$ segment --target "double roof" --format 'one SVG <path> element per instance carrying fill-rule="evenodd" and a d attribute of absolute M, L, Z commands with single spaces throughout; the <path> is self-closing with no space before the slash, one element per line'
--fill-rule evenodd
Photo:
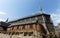
<path fill-rule="evenodd" d="M 26 17 L 19 19 L 8 22 L 9 23 L 11 23 L 11 25 L 9 25 L 9 27 L 19 25 L 26 24 L 30 24 L 38 22 L 36 21 L 38 20 L 34 20 L 25 22 L 20 22 L 18 21 L 22 20 L 35 17 L 45 15 L 50 15 L 48 14 L 43 14 L 45 13 L 41 14 L 39 14 L 41 13 L 37 14 Z"/>
<path fill-rule="evenodd" d="M 29 16 L 22 18 L 20 18 L 16 20 L 9 21 L 8 23 L 11 23 L 19 21 L 24 19 L 31 18 L 44 15 L 50 15 L 48 14 L 44 14 L 46 13 L 41 14 L 40 13 L 36 14 Z"/>

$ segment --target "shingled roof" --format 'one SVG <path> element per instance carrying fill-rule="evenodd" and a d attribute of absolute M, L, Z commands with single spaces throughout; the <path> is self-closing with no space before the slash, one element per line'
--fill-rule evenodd
<path fill-rule="evenodd" d="M 16 20 L 9 21 L 8 23 L 10 23 L 18 21 L 25 19 L 34 17 L 44 15 L 50 15 L 48 14 L 44 14 L 46 13 L 41 14 L 40 13 L 36 14 L 28 16 L 21 18 L 20 18 Z"/>
<path fill-rule="evenodd" d="M 12 24 L 10 25 L 9 26 L 9 27 L 18 25 L 27 24 L 35 23 L 39 20 L 38 19 L 30 21 L 23 22 L 19 22 L 19 21 L 25 19 L 35 17 L 43 15 L 50 15 L 48 14 L 39 14 L 41 13 L 37 14 L 26 17 L 19 19 L 13 21 L 7 22 Z M 17 22 L 17 21 L 18 21 L 18 22 Z"/>
<path fill-rule="evenodd" d="M 4 22 L 2 22 L 1 20 L 0 25 L 2 25 L 3 27 L 7 27 L 11 24 Z"/>

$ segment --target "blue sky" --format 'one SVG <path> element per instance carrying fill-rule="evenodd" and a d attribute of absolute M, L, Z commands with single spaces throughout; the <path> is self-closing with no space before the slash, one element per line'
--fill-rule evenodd
<path fill-rule="evenodd" d="M 60 12 L 60 0 L 0 0 L 0 21 L 5 21 L 8 17 L 10 22 L 10 20 L 13 20 L 27 16 L 32 15 L 38 13 L 39 13 L 40 5 L 42 7 L 44 12 L 51 15 L 51 17 L 54 23 L 54 25 L 57 25 L 60 21 L 60 14 L 59 16 Z"/>

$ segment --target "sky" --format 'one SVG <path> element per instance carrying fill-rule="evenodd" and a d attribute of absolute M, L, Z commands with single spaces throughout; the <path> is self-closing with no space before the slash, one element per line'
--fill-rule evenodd
<path fill-rule="evenodd" d="M 42 7 L 44 12 L 44 13 L 52 15 L 51 16 L 51 18 L 55 26 L 56 25 L 59 23 L 60 23 L 60 0 L 0 0 L 0 21 L 5 21 L 8 17 L 10 22 L 10 20 L 13 20 L 18 19 L 23 17 L 35 14 L 39 13 L 40 9 L 40 7 Z"/>

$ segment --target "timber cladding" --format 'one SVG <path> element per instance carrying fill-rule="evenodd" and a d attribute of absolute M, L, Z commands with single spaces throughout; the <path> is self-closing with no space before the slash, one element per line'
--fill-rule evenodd
<path fill-rule="evenodd" d="M 39 24 L 32 24 L 30 25 L 26 24 L 28 25 L 23 25 L 15 26 L 8 28 L 7 31 L 12 30 L 12 31 L 16 31 L 27 30 L 25 31 L 34 30 L 42 30 L 42 26 Z"/>

